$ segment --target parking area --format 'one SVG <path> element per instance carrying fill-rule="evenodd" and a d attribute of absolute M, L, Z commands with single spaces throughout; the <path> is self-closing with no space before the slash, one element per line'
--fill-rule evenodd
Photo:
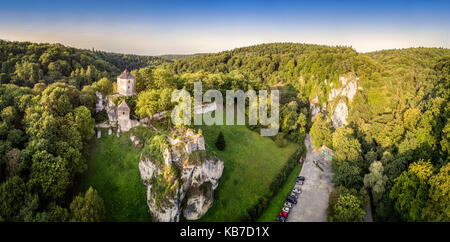
<path fill-rule="evenodd" d="M 333 188 L 331 166 L 331 161 L 325 159 L 319 151 L 315 151 L 312 146 L 310 137 L 307 133 L 305 140 L 305 145 L 307 149 L 307 152 L 302 169 L 299 175 L 305 177 L 305 181 L 303 185 L 297 185 L 294 187 L 302 189 L 302 193 L 298 195 L 297 204 L 293 205 L 289 212 L 287 222 L 326 222 L 327 218 L 326 211 L 328 206 L 329 196 Z"/>

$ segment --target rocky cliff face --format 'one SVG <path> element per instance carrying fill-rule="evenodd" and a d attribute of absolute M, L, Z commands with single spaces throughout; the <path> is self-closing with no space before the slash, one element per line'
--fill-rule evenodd
<path fill-rule="evenodd" d="M 183 135 L 182 139 L 173 140 L 169 140 L 170 146 L 163 152 L 164 162 L 157 162 L 154 158 L 143 155 L 139 164 L 140 175 L 144 185 L 147 186 L 147 203 L 154 220 L 164 222 L 170 222 L 179 221 L 181 215 L 190 220 L 195 220 L 200 218 L 206 213 L 213 203 L 213 197 L 214 191 L 217 187 L 224 168 L 224 163 L 215 157 L 206 157 L 204 139 L 201 134 L 196 134 L 190 130 Z"/>
<path fill-rule="evenodd" d="M 337 99 L 337 103 L 335 102 L 335 107 L 333 111 L 331 116 L 332 124 L 335 129 L 339 127 L 343 126 L 347 124 L 348 110 L 347 102 L 352 102 L 355 95 L 358 89 L 358 77 L 352 76 L 342 76 L 338 78 L 340 79 L 342 86 L 339 88 L 335 88 L 331 89 L 328 100 L 330 103 Z"/>
<path fill-rule="evenodd" d="M 342 85 L 339 87 L 333 88 L 333 83 L 329 84 L 332 89 L 330 91 L 327 102 L 323 103 L 322 108 L 318 102 L 318 96 L 317 96 L 311 100 L 310 105 L 312 117 L 316 115 L 320 112 L 325 114 L 327 110 L 327 104 L 330 108 L 331 114 L 332 127 L 337 128 L 343 126 L 347 124 L 348 110 L 348 103 L 353 101 L 358 89 L 360 89 L 358 86 L 358 77 L 351 75 L 341 76 L 338 78 Z M 327 84 L 326 80 L 324 84 Z"/>
<path fill-rule="evenodd" d="M 347 122 L 346 120 L 348 116 L 348 108 L 346 103 L 344 100 L 340 100 L 336 106 L 331 116 L 332 122 L 333 127 L 336 129 L 347 124 Z"/>

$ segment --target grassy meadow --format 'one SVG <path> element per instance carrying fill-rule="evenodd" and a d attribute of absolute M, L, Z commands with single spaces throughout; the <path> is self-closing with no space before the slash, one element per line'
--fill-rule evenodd
<path fill-rule="evenodd" d="M 138 165 L 140 155 L 140 151 L 136 150 L 129 139 L 129 133 L 122 134 L 118 139 L 114 132 L 111 136 L 104 130 L 102 137 L 95 141 L 88 159 L 88 169 L 81 178 L 81 190 L 84 191 L 90 186 L 95 188 L 104 200 L 106 212 L 106 221 L 150 221 L 149 209 L 146 203 L 146 187 L 142 186 L 142 182 L 139 174 Z"/>
<path fill-rule="evenodd" d="M 296 148 L 295 144 L 289 144 L 285 147 L 281 148 L 277 147 L 273 141 L 267 137 L 263 137 L 258 133 L 250 130 L 244 126 L 205 126 L 201 126 L 205 140 L 207 150 L 217 154 L 224 162 L 224 172 L 219 182 L 219 185 L 215 193 L 214 203 L 207 213 L 200 221 L 239 221 L 242 217 L 264 194 L 268 193 L 270 184 L 286 163 L 289 157 L 295 152 Z M 218 151 L 215 145 L 220 130 L 224 134 L 226 145 L 225 151 Z"/>

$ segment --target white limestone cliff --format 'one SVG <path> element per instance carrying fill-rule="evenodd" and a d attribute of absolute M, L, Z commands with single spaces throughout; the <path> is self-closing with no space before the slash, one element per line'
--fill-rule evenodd
<path fill-rule="evenodd" d="M 358 85 L 358 77 L 350 74 L 348 75 L 340 76 L 339 80 L 342 86 L 334 88 L 330 90 L 327 102 L 322 103 L 322 107 L 318 101 L 319 97 L 318 96 L 314 97 L 310 102 L 311 115 L 313 119 L 318 113 L 322 113 L 326 114 L 328 107 L 331 114 L 331 118 L 332 126 L 336 128 L 347 125 L 347 119 L 349 112 L 348 103 L 352 102 L 358 90 L 361 89 Z M 333 87 L 332 81 L 328 86 Z M 323 83 L 328 84 L 328 80 Z"/>
<path fill-rule="evenodd" d="M 195 134 L 192 130 L 188 130 L 181 140 L 170 142 L 169 148 L 165 149 L 163 153 L 163 162 L 159 163 L 151 157 L 142 156 L 139 165 L 140 174 L 144 185 L 147 186 L 147 203 L 152 216 L 155 221 L 166 222 L 174 222 L 179 221 L 181 215 L 190 220 L 195 220 L 200 218 L 206 213 L 213 203 L 213 195 L 224 169 L 224 162 L 214 157 L 206 157 L 204 139 L 201 134 Z M 136 136 L 131 136 L 134 144 L 137 140 Z M 174 168 L 179 171 L 178 176 L 173 172 Z M 163 194 L 158 191 L 165 190 Z"/>

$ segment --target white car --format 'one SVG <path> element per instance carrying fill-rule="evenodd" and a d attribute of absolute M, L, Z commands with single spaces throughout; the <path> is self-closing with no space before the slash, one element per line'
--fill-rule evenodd
<path fill-rule="evenodd" d="M 290 208 L 292 207 L 292 203 L 289 202 L 285 202 L 284 206 Z"/>
<path fill-rule="evenodd" d="M 301 194 L 302 192 L 302 190 L 297 188 L 294 188 L 293 191 L 293 193 Z"/>
<path fill-rule="evenodd" d="M 283 207 L 282 211 L 288 213 L 289 213 L 290 209 L 289 207 Z"/>

